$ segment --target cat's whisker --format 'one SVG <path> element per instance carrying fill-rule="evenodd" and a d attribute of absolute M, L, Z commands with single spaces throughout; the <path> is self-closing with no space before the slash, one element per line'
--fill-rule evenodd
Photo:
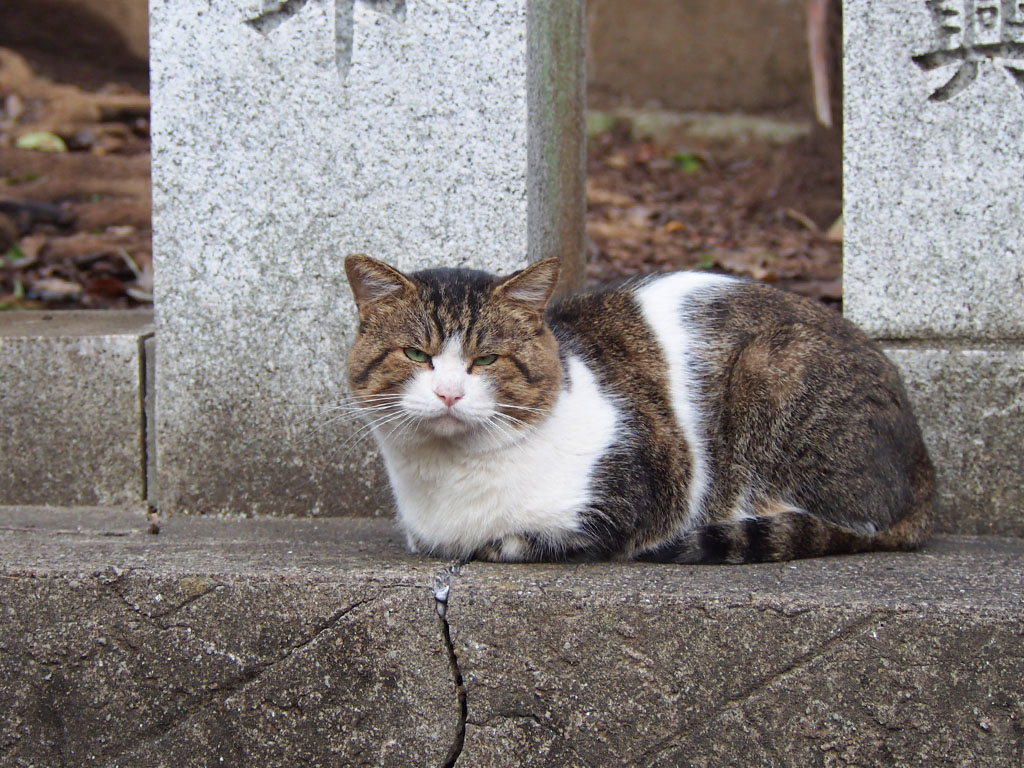
<path fill-rule="evenodd" d="M 488 419 L 481 422 L 480 423 L 487 432 L 492 436 L 500 440 L 506 436 L 500 427 L 498 422 L 491 419 Z"/>
<path fill-rule="evenodd" d="M 348 421 L 353 421 L 359 419 L 363 420 L 376 418 L 380 414 L 385 414 L 399 409 L 395 406 L 381 406 L 373 408 L 367 408 L 350 411 L 340 411 L 323 414 L 324 420 L 320 423 L 325 424 L 329 424 Z"/>
<path fill-rule="evenodd" d="M 351 405 L 358 406 L 359 403 L 389 399 L 400 400 L 405 396 L 399 393 L 381 393 L 374 395 L 366 395 L 359 397 L 349 393 L 343 393 L 343 400 L 331 403 L 323 403 L 301 402 L 284 398 L 273 398 L 277 401 L 287 405 L 304 408 L 330 408 L 339 405 Z"/>
<path fill-rule="evenodd" d="M 493 417 L 482 423 L 489 432 L 501 441 L 506 441 L 516 438 L 519 432 L 514 425 L 501 419 Z"/>
<path fill-rule="evenodd" d="M 488 422 L 488 429 L 502 439 L 515 438 L 517 431 L 512 425 L 499 421 Z"/>
<path fill-rule="evenodd" d="M 397 407 L 404 396 L 400 394 L 368 395 L 358 402 L 353 395 L 345 395 L 345 399 L 339 402 L 323 404 L 288 402 L 287 405 L 303 409 L 308 415 L 302 417 L 301 421 L 309 424 L 300 434 L 298 439 L 305 440 L 335 425 L 372 417 L 376 414 Z"/>
<path fill-rule="evenodd" d="M 502 408 L 520 410 L 539 413 L 546 413 L 550 409 L 545 409 L 499 402 L 495 402 L 494 405 L 497 408 Z"/>
<path fill-rule="evenodd" d="M 382 403 L 380 404 L 356 405 L 342 405 L 318 406 L 318 410 L 322 413 L 329 413 L 338 411 L 353 412 L 360 412 L 383 406 L 390 405 L 389 403 Z"/>
<path fill-rule="evenodd" d="M 368 414 L 386 410 L 391 410 L 402 407 L 401 402 L 392 402 L 390 403 L 384 403 L 362 406 L 341 408 L 337 409 L 346 413 L 350 412 L 358 414 Z"/>
<path fill-rule="evenodd" d="M 358 430 L 351 435 L 347 439 L 337 446 L 336 453 L 340 453 L 350 449 L 356 446 L 373 434 L 375 429 L 383 427 L 392 422 L 401 418 L 404 414 L 398 413 L 374 421 L 370 423 L 365 424 Z"/>
<path fill-rule="evenodd" d="M 498 418 L 514 422 L 521 424 L 527 424 L 523 420 L 517 417 L 497 411 L 494 414 L 496 418 Z"/>
<path fill-rule="evenodd" d="M 410 413 L 406 415 L 406 418 L 402 420 L 388 431 L 386 436 L 388 439 L 397 438 L 401 438 L 404 430 L 405 430 L 413 426 L 417 420 L 416 416 Z"/>
<path fill-rule="evenodd" d="M 536 428 L 532 425 L 522 420 L 503 413 L 498 412 L 494 414 L 494 418 L 498 419 L 503 423 L 518 427 L 524 430 L 531 430 Z"/>
<path fill-rule="evenodd" d="M 329 472 L 338 471 L 336 463 L 340 455 L 346 454 L 350 455 L 360 446 L 366 443 L 373 435 L 373 431 L 365 425 L 347 439 L 336 445 L 321 460 L 315 472 L 317 485 L 322 485 L 323 479 Z"/>
<path fill-rule="evenodd" d="M 403 398 L 402 396 L 384 397 L 360 400 L 345 403 L 333 404 L 326 404 L 317 407 L 324 411 L 343 410 L 360 411 L 382 406 L 399 404 Z"/>
<path fill-rule="evenodd" d="M 356 411 L 340 413 L 336 413 L 316 424 L 304 432 L 303 436 L 307 438 L 336 425 L 355 421 L 367 418 L 375 419 L 384 418 L 400 409 L 396 405 L 383 405 L 370 408 L 363 408 Z"/>
<path fill-rule="evenodd" d="M 338 424 L 368 419 L 372 421 L 386 417 L 393 413 L 402 411 L 398 403 L 384 403 L 379 405 L 371 406 L 336 412 L 330 412 L 323 414 L 326 418 L 306 433 L 311 435 Z"/>
<path fill-rule="evenodd" d="M 400 417 L 409 415 L 406 410 L 393 407 L 389 407 L 383 414 L 367 421 L 363 427 L 357 433 L 361 433 L 367 429 L 372 430 L 375 428 L 384 426 Z"/>

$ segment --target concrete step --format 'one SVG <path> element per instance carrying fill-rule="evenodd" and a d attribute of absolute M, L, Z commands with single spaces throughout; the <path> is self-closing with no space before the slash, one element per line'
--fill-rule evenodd
<path fill-rule="evenodd" d="M 661 766 L 782 765 L 1021 766 L 1024 751 L 1024 540 L 941 536 L 919 554 L 877 554 L 757 566 L 701 567 L 636 564 L 536 565 L 452 564 L 406 554 L 390 521 L 363 519 L 233 519 L 180 516 L 163 521 L 158 535 L 149 533 L 144 510 L 7 508 L 0 510 L 0 712 L 0 765 L 96 766 Z M 447 585 L 446 619 L 436 609 Z"/>

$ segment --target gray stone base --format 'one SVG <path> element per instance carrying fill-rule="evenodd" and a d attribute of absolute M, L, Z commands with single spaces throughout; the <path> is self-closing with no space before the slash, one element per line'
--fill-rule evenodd
<path fill-rule="evenodd" d="M 0 641 L 0 766 L 251 766 L 441 766 L 458 730 L 459 710 L 430 586 L 438 564 L 404 557 L 388 525 L 307 521 L 180 518 L 167 522 L 159 536 L 147 533 L 146 517 L 101 510 L 58 511 L 0 510 L 0 604 L 5 605 Z M 46 520 L 31 532 L 24 526 Z"/>
<path fill-rule="evenodd" d="M 407 555 L 388 521 L 172 518 L 151 536 L 142 515 L 96 510 L 68 512 L 0 509 L 0 682 L 0 764 L 175 766 L 562 766 L 790 765 L 1019 766 L 1024 755 L 1024 664 L 1020 652 L 1024 543 L 1018 539 L 940 538 L 921 553 L 869 555 L 760 566 L 702 567 L 617 564 L 562 566 L 467 565 L 453 575 L 448 563 Z M 433 587 L 438 574 L 450 578 L 447 623 L 437 617 Z M 465 711 L 456 686 L 457 671 L 464 682 Z"/>
<path fill-rule="evenodd" d="M 0 504 L 42 504 L 65 505 L 127 504 L 142 502 L 145 492 L 142 342 L 152 331 L 152 312 L 5 312 L 0 319 Z"/>
<path fill-rule="evenodd" d="M 919 419 L 938 474 L 939 492 L 938 531 L 953 533 L 1024 536 L 1024 344 L 955 344 L 941 346 L 935 342 L 882 342 L 886 352 L 899 366 Z"/>
<path fill-rule="evenodd" d="M 32 313 L 0 314 L 0 462 L 0 504 L 76 505 L 137 504 L 154 495 L 155 442 L 152 416 L 147 421 L 143 411 L 152 413 L 155 347 L 151 312 Z M 1024 536 L 1024 398 L 1024 345 L 987 343 L 975 345 L 885 341 L 882 346 L 901 369 L 939 475 L 938 531 L 953 534 Z M 339 467 L 330 466 L 338 457 L 338 446 L 324 445 L 322 467 L 297 466 L 294 471 L 318 476 L 325 503 L 322 512 L 335 515 L 340 510 L 367 516 L 389 514 L 391 504 L 384 476 L 372 462 L 376 482 L 357 484 Z M 237 472 L 223 477 L 226 486 L 239 482 Z M 297 482 L 292 489 L 305 488 L 310 484 Z"/>
<path fill-rule="evenodd" d="M 473 566 L 455 583 L 450 618 L 468 700 L 466 743 L 462 757 L 466 766 L 823 766 L 1017 766 L 1024 755 L 1024 662 L 1019 655 L 1024 544 L 1017 539 L 937 539 L 924 553 L 871 555 L 749 567 L 652 567 L 637 565 L 596 565 L 572 567 Z"/>

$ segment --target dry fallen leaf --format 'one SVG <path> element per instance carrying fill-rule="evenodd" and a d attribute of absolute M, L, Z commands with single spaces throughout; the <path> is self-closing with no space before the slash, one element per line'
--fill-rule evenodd
<path fill-rule="evenodd" d="M 586 198 L 588 206 L 596 206 L 601 205 L 621 207 L 625 207 L 634 204 L 636 201 L 629 196 L 613 190 L 600 188 L 592 184 L 588 181 L 586 188 Z"/>
<path fill-rule="evenodd" d="M 32 292 L 36 294 L 41 300 L 64 300 L 77 297 L 83 293 L 83 289 L 80 284 L 59 278 L 51 277 L 36 280 L 31 283 Z"/>
<path fill-rule="evenodd" d="M 842 243 L 844 235 L 844 220 L 842 215 L 829 227 L 824 236 L 829 242 Z"/>

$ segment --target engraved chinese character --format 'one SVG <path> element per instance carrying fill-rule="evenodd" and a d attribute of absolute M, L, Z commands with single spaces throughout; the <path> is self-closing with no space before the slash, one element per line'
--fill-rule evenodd
<path fill-rule="evenodd" d="M 355 0 L 334 0 L 335 8 L 335 62 L 342 84 L 346 83 L 352 60 Z M 265 36 L 269 35 L 282 24 L 300 13 L 308 0 L 261 0 L 259 13 L 244 22 Z M 361 0 L 366 6 L 380 14 L 389 14 L 398 21 L 404 21 L 406 16 L 406 0 Z"/>
<path fill-rule="evenodd" d="M 934 37 L 937 47 L 932 51 L 911 57 L 921 69 L 927 71 L 951 65 L 959 65 L 952 78 L 929 96 L 931 101 L 948 101 L 960 93 L 976 80 L 983 60 L 997 60 L 1019 86 L 1024 91 L 1024 69 L 1007 64 L 1005 60 L 1024 61 L 1024 0 L 924 0 L 934 26 Z"/>

